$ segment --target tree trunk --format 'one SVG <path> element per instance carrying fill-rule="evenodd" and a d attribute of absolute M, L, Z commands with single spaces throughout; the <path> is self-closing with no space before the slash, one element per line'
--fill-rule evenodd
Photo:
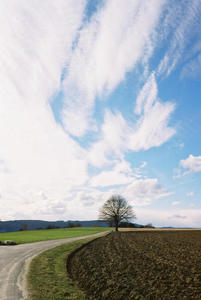
<path fill-rule="evenodd" d="M 116 222 L 115 227 L 115 231 L 118 231 L 118 224 Z"/>

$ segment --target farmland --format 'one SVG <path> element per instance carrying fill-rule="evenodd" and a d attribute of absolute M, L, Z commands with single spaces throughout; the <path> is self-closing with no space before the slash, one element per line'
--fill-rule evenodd
<path fill-rule="evenodd" d="M 67 269 L 70 276 L 85 293 L 87 299 L 116 299 L 201 299 L 201 231 L 190 231 L 186 230 L 180 231 L 174 231 L 114 232 L 104 237 L 98 239 L 90 243 L 79 250 L 69 257 L 67 264 Z"/>
<path fill-rule="evenodd" d="M 61 239 L 75 237 L 89 235 L 108 230 L 108 228 L 106 227 L 76 227 L 74 228 L 63 228 L 59 229 L 43 230 L 29 230 L 14 232 L 4 233 L 0 233 L 0 240 L 4 241 L 7 240 L 11 240 L 19 244 L 35 242 L 48 240 Z"/>

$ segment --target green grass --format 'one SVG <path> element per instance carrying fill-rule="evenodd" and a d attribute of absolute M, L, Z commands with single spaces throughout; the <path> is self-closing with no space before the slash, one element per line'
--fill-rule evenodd
<path fill-rule="evenodd" d="M 4 241 L 6 240 L 10 240 L 14 241 L 18 244 L 35 242 L 40 241 L 59 239 L 75 237 L 88 235 L 97 233 L 108 230 L 110 228 L 104 227 L 78 227 L 76 228 L 64 228 L 60 229 L 38 230 L 31 230 L 14 232 L 4 233 L 0 233 L 0 240 Z"/>
<path fill-rule="evenodd" d="M 76 286 L 68 276 L 66 269 L 66 263 L 67 257 L 72 251 L 91 240 L 92 238 L 74 242 L 69 244 L 65 244 L 46 251 L 34 258 L 31 263 L 28 274 L 28 285 L 29 299 L 34 300 L 62 300 L 66 299 L 71 300 L 84 300 L 85 296 L 83 292 L 79 290 Z"/>

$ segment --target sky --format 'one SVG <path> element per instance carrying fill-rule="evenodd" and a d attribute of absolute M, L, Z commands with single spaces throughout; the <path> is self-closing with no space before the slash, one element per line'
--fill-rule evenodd
<path fill-rule="evenodd" d="M 137 217 L 134 221 L 140 224 L 151 223 L 156 226 L 201 227 L 201 48 L 201 0 L 172 1 L 168 0 L 112 0 L 9 0 L 0 2 L 0 194 L 0 220 L 31 219 L 54 220 L 89 220 L 98 218 L 98 210 L 111 195 L 120 194 L 132 205 Z"/>

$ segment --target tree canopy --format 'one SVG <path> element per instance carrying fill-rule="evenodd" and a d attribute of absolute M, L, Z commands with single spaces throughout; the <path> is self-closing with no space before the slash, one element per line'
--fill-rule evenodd
<path fill-rule="evenodd" d="M 128 221 L 135 218 L 135 214 L 132 208 L 128 203 L 122 196 L 118 195 L 112 195 L 103 205 L 100 209 L 99 212 L 99 219 L 102 220 L 106 221 L 111 224 L 112 223 L 115 228 L 118 232 L 118 228 L 121 221 Z"/>

